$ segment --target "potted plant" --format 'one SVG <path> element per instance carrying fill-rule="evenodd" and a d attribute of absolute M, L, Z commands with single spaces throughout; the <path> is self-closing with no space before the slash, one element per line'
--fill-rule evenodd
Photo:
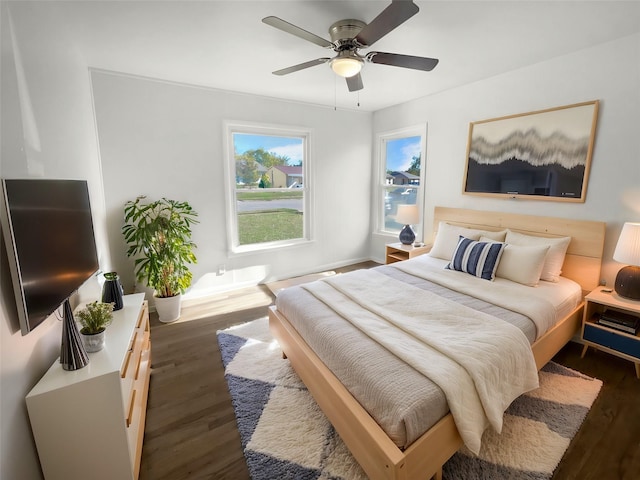
<path fill-rule="evenodd" d="M 145 196 L 138 196 L 135 201 L 129 201 L 124 205 L 125 224 L 121 229 L 128 247 L 127 257 L 135 257 L 134 269 L 137 281 L 145 284 L 154 290 L 155 302 L 160 321 L 169 323 L 176 320 L 180 317 L 181 295 L 191 285 L 192 275 L 189 269 L 189 264 L 198 262 L 194 253 L 195 243 L 191 242 L 192 225 L 197 223 L 197 214 L 188 202 L 180 202 L 164 198 L 151 202 L 145 202 Z"/>
<path fill-rule="evenodd" d="M 105 335 L 106 327 L 111 323 L 113 316 L 113 304 L 96 301 L 86 305 L 84 308 L 77 312 L 75 316 L 81 326 L 80 332 L 83 343 L 87 352 L 96 352 L 103 349 L 105 342 Z"/>

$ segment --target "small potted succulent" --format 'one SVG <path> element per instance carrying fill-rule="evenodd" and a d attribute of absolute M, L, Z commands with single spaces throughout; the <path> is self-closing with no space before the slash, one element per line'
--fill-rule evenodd
<path fill-rule="evenodd" d="M 111 322 L 113 318 L 113 303 L 105 303 L 96 301 L 88 304 L 75 315 L 81 326 L 80 332 L 83 343 L 87 352 L 96 352 L 103 349 L 105 342 L 105 334 L 106 328 Z"/>

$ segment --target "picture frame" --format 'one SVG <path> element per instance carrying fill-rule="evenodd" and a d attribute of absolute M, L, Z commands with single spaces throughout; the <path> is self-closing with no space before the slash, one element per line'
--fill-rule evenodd
<path fill-rule="evenodd" d="M 585 202 L 595 137 L 599 100 L 586 102 L 474 122 L 470 122 L 463 189 L 464 194 L 504 198 L 523 198 L 537 200 L 572 202 Z"/>

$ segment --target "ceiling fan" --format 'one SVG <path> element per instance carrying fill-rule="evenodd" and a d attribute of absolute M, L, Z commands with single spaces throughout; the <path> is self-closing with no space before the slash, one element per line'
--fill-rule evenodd
<path fill-rule="evenodd" d="M 329 27 L 330 41 L 274 16 L 265 17 L 261 20 L 266 24 L 325 48 L 333 50 L 336 54 L 333 58 L 326 57 L 320 58 L 272 72 L 281 76 L 321 64 L 328 63 L 336 74 L 345 77 L 349 91 L 357 91 L 363 88 L 362 78 L 360 72 L 365 62 L 394 66 L 425 71 L 430 71 L 438 64 L 438 59 L 391 53 L 373 51 L 365 54 L 360 54 L 359 50 L 370 47 L 377 41 L 409 19 L 419 11 L 419 7 L 410 0 L 393 0 L 371 23 L 367 24 L 363 21 L 352 19 L 339 20 Z"/>

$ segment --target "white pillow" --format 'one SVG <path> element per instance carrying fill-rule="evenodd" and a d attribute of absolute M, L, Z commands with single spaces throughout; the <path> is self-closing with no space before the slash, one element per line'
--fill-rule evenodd
<path fill-rule="evenodd" d="M 550 245 L 532 246 L 521 246 L 510 244 L 506 244 L 496 271 L 496 277 L 504 278 L 527 286 L 537 286 L 538 284 L 548 250 L 550 249 Z M 479 241 L 492 241 L 485 237 L 481 237 Z"/>
<path fill-rule="evenodd" d="M 428 255 L 436 258 L 440 258 L 446 260 L 451 260 L 455 249 L 458 244 L 459 236 L 463 236 L 472 240 L 479 240 L 480 236 L 485 236 L 495 241 L 504 241 L 506 230 L 495 232 L 473 229 L 449 224 L 445 222 L 439 222 L 438 230 L 432 247 Z"/>
<path fill-rule="evenodd" d="M 536 246 L 547 245 L 550 247 L 547 253 L 540 277 L 540 279 L 552 282 L 558 282 L 562 271 L 562 267 L 568 246 L 572 237 L 558 237 L 552 238 L 532 236 L 515 232 L 508 229 L 505 238 L 506 243 L 522 246 Z"/>

